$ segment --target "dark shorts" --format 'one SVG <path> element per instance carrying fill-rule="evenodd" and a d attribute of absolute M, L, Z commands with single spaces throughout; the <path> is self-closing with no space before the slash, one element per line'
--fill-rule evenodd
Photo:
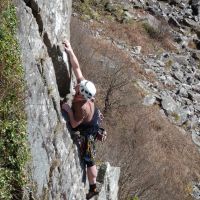
<path fill-rule="evenodd" d="M 90 167 L 94 166 L 95 164 L 95 162 L 91 160 L 92 161 L 85 161 L 85 163 L 88 169 L 89 166 Z"/>
<path fill-rule="evenodd" d="M 87 131 L 84 131 L 81 135 L 80 137 L 74 138 L 76 142 L 77 143 L 78 143 L 80 150 L 81 157 L 84 162 L 85 163 L 87 167 L 91 167 L 95 165 L 95 158 L 96 154 L 95 141 L 94 136 L 91 134 L 87 134 Z M 67 121 L 67 113 L 64 111 L 62 111 L 62 114 L 65 120 Z M 79 131 L 78 127 L 73 129 L 72 127 L 70 128 L 74 131 Z M 81 134 L 81 131 L 80 132 Z"/>

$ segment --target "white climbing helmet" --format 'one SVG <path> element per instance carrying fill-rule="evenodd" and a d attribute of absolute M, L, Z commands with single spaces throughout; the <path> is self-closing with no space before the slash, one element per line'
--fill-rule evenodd
<path fill-rule="evenodd" d="M 87 101 L 88 100 L 95 96 L 96 92 L 96 89 L 94 84 L 90 81 L 86 80 L 82 80 L 80 83 L 80 92 L 84 97 Z"/>

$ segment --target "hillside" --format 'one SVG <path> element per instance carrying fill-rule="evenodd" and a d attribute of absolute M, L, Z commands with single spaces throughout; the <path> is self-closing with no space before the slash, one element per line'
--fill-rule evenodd
<path fill-rule="evenodd" d="M 103 145 L 99 145 L 98 158 L 100 162 L 106 160 L 117 166 L 121 167 L 120 187 L 119 200 L 132 199 L 137 197 L 141 200 L 186 200 L 199 198 L 200 163 L 199 158 L 199 129 L 200 106 L 199 95 L 200 65 L 199 37 L 200 17 L 198 1 L 128 1 L 118 2 L 104 1 L 100 4 L 96 1 L 78 1 L 74 2 L 74 11 L 71 26 L 71 39 L 76 52 L 87 78 L 98 84 L 97 104 L 104 110 L 105 124 L 109 134 L 107 142 Z"/>

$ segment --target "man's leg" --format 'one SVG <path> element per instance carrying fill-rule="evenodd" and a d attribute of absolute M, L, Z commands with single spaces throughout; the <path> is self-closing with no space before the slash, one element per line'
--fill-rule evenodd
<path fill-rule="evenodd" d="M 86 165 L 87 167 L 87 175 L 89 183 L 89 192 L 86 196 L 86 199 L 89 199 L 98 194 L 96 184 L 97 172 L 97 168 L 95 164 L 94 157 L 95 159 L 95 146 L 94 139 L 93 141 L 90 137 L 89 140 L 87 137 L 85 156 L 84 155 Z"/>
<path fill-rule="evenodd" d="M 94 165 L 90 167 L 87 167 L 87 172 L 88 180 L 90 185 L 96 184 L 97 172 L 97 170 L 96 165 Z"/>
<path fill-rule="evenodd" d="M 87 199 L 89 199 L 98 194 L 96 185 L 97 171 L 96 165 L 92 165 L 94 166 L 88 166 L 87 169 L 87 173 L 89 184 L 89 192 L 86 196 Z"/>

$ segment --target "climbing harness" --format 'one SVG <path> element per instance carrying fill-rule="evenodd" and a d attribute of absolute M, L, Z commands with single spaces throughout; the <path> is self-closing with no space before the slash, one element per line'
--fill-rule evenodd
<path fill-rule="evenodd" d="M 106 134 L 105 130 L 101 127 L 102 119 L 102 115 L 99 109 L 95 107 L 95 111 L 92 120 L 88 123 L 82 124 L 78 126 L 75 130 L 80 132 L 80 135 L 78 139 L 78 145 L 79 143 L 81 157 L 83 158 L 86 163 L 94 163 L 95 156 L 96 154 L 95 141 L 98 140 L 103 141 L 103 138 L 106 136 L 103 134 Z"/>

